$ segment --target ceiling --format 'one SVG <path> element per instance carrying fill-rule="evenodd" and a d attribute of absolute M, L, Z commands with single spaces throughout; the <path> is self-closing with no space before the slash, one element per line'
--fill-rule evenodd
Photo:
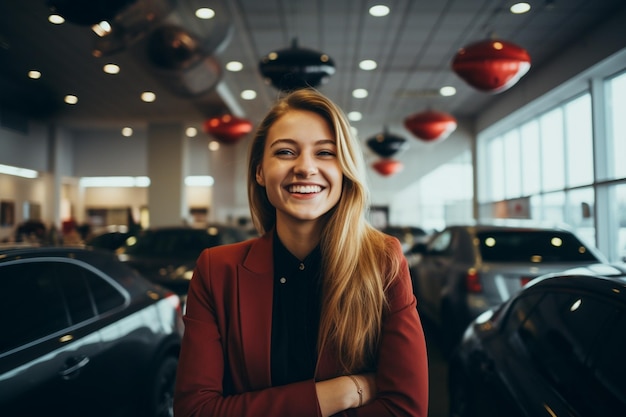
<path fill-rule="evenodd" d="M 126 4 L 116 18 L 120 27 L 132 28 L 118 42 L 103 43 L 87 25 L 69 22 L 55 26 L 46 20 L 51 11 L 45 0 L 0 0 L 0 106 L 11 111 L 43 118 L 53 118 L 60 124 L 82 128 L 141 126 L 155 120 L 175 120 L 199 126 L 206 117 L 229 112 L 258 123 L 277 96 L 277 90 L 266 83 L 258 70 L 259 60 L 271 51 L 288 48 L 295 38 L 301 47 L 324 52 L 333 59 L 337 71 L 319 89 L 337 102 L 346 112 L 358 111 L 364 114 L 362 120 L 354 123 L 361 137 L 373 135 L 388 125 L 401 130 L 403 119 L 413 113 L 430 108 L 445 111 L 460 119 L 470 120 L 499 96 L 477 91 L 463 82 L 451 69 L 451 61 L 455 53 L 465 45 L 494 36 L 524 47 L 532 57 L 532 70 L 541 67 L 573 41 L 581 38 L 626 5 L 623 0 L 553 0 L 531 1 L 532 9 L 527 14 L 515 15 L 507 10 L 513 2 L 504 0 L 262 0 L 93 0 L 88 3 L 95 13 L 100 4 Z M 166 26 L 177 28 L 195 38 L 195 56 L 169 56 L 177 60 L 178 68 L 157 68 L 149 57 L 151 33 Z M 201 21 L 194 17 L 195 8 L 206 5 L 216 11 L 215 19 Z M 386 3 L 392 11 L 386 17 L 371 17 L 368 12 L 369 6 Z M 374 71 L 360 70 L 358 64 L 362 59 L 374 59 L 379 65 Z M 116 63 L 122 68 L 118 75 L 107 75 L 101 70 L 105 63 Z M 439 87 L 453 85 L 458 92 L 453 98 L 437 95 Z M 244 64 L 241 72 L 227 72 L 223 66 L 232 59 Z M 138 96 L 145 90 L 155 91 L 157 99 L 152 103 L 142 103 Z M 254 100 L 241 100 L 239 93 L 247 88 L 258 92 Z M 352 98 L 354 88 L 368 88 L 369 96 L 361 99 Z M 63 104 L 63 96 L 69 93 L 77 95 L 80 101 L 74 105 Z M 43 75 L 39 80 L 27 79 L 26 72 L 37 68 Z M 148 22 L 142 13 L 148 9 L 156 18 Z M 93 49 L 105 51 L 101 57 L 92 56 Z M 57 0 L 55 4 L 69 4 L 72 0 Z"/>

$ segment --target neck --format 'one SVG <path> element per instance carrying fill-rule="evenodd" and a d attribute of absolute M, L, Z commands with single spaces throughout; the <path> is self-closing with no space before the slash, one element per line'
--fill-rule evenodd
<path fill-rule="evenodd" d="M 300 223 L 296 226 L 278 221 L 276 225 L 276 232 L 284 246 L 295 256 L 302 261 L 319 243 L 321 235 L 321 223 L 318 221 L 307 223 Z"/>

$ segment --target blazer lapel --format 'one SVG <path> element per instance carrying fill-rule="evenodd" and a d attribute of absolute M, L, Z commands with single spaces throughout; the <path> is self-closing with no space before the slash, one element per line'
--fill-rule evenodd
<path fill-rule="evenodd" d="M 244 367 L 247 374 L 251 389 L 259 389 L 271 386 L 271 370 L 270 359 L 273 289 L 273 262 L 272 239 L 273 233 L 268 233 L 254 243 L 242 264 L 238 266 L 240 322 L 241 337 L 244 359 Z"/>

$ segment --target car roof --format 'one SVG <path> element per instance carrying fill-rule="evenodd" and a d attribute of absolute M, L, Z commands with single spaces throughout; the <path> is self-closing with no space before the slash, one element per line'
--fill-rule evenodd
<path fill-rule="evenodd" d="M 0 266 L 5 263 L 17 260 L 41 258 L 64 258 L 84 262 L 98 269 L 111 278 L 116 280 L 128 290 L 132 292 L 139 291 L 143 291 L 148 287 L 152 288 L 154 285 L 148 281 L 134 270 L 120 262 L 114 254 L 108 251 L 102 249 L 80 246 L 34 246 L 4 245 L 0 247 Z M 124 269 L 123 276 L 119 274 Z M 130 277 L 134 278 L 129 280 Z"/>
<path fill-rule="evenodd" d="M 587 292 L 592 292 L 607 295 L 626 304 L 626 265 L 610 264 L 593 264 L 586 267 L 579 267 L 567 270 L 557 273 L 553 273 L 541 276 L 531 282 L 524 287 L 524 291 L 541 290 L 552 288 L 575 290 L 581 290 Z"/>
<path fill-rule="evenodd" d="M 502 221 L 486 221 L 474 223 L 462 224 L 452 224 L 445 228 L 450 229 L 459 229 L 474 230 L 475 232 L 496 231 L 553 231 L 572 232 L 571 228 L 565 225 L 549 223 L 545 223 L 523 220 L 512 220 L 508 219 L 509 221 L 503 219 Z"/>

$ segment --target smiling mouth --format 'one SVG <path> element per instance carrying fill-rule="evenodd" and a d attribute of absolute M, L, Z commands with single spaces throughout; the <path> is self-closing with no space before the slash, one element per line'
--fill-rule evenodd
<path fill-rule="evenodd" d="M 288 191 L 291 193 L 305 194 L 309 194 L 318 193 L 322 191 L 322 187 L 317 185 L 293 185 L 288 187 Z"/>

